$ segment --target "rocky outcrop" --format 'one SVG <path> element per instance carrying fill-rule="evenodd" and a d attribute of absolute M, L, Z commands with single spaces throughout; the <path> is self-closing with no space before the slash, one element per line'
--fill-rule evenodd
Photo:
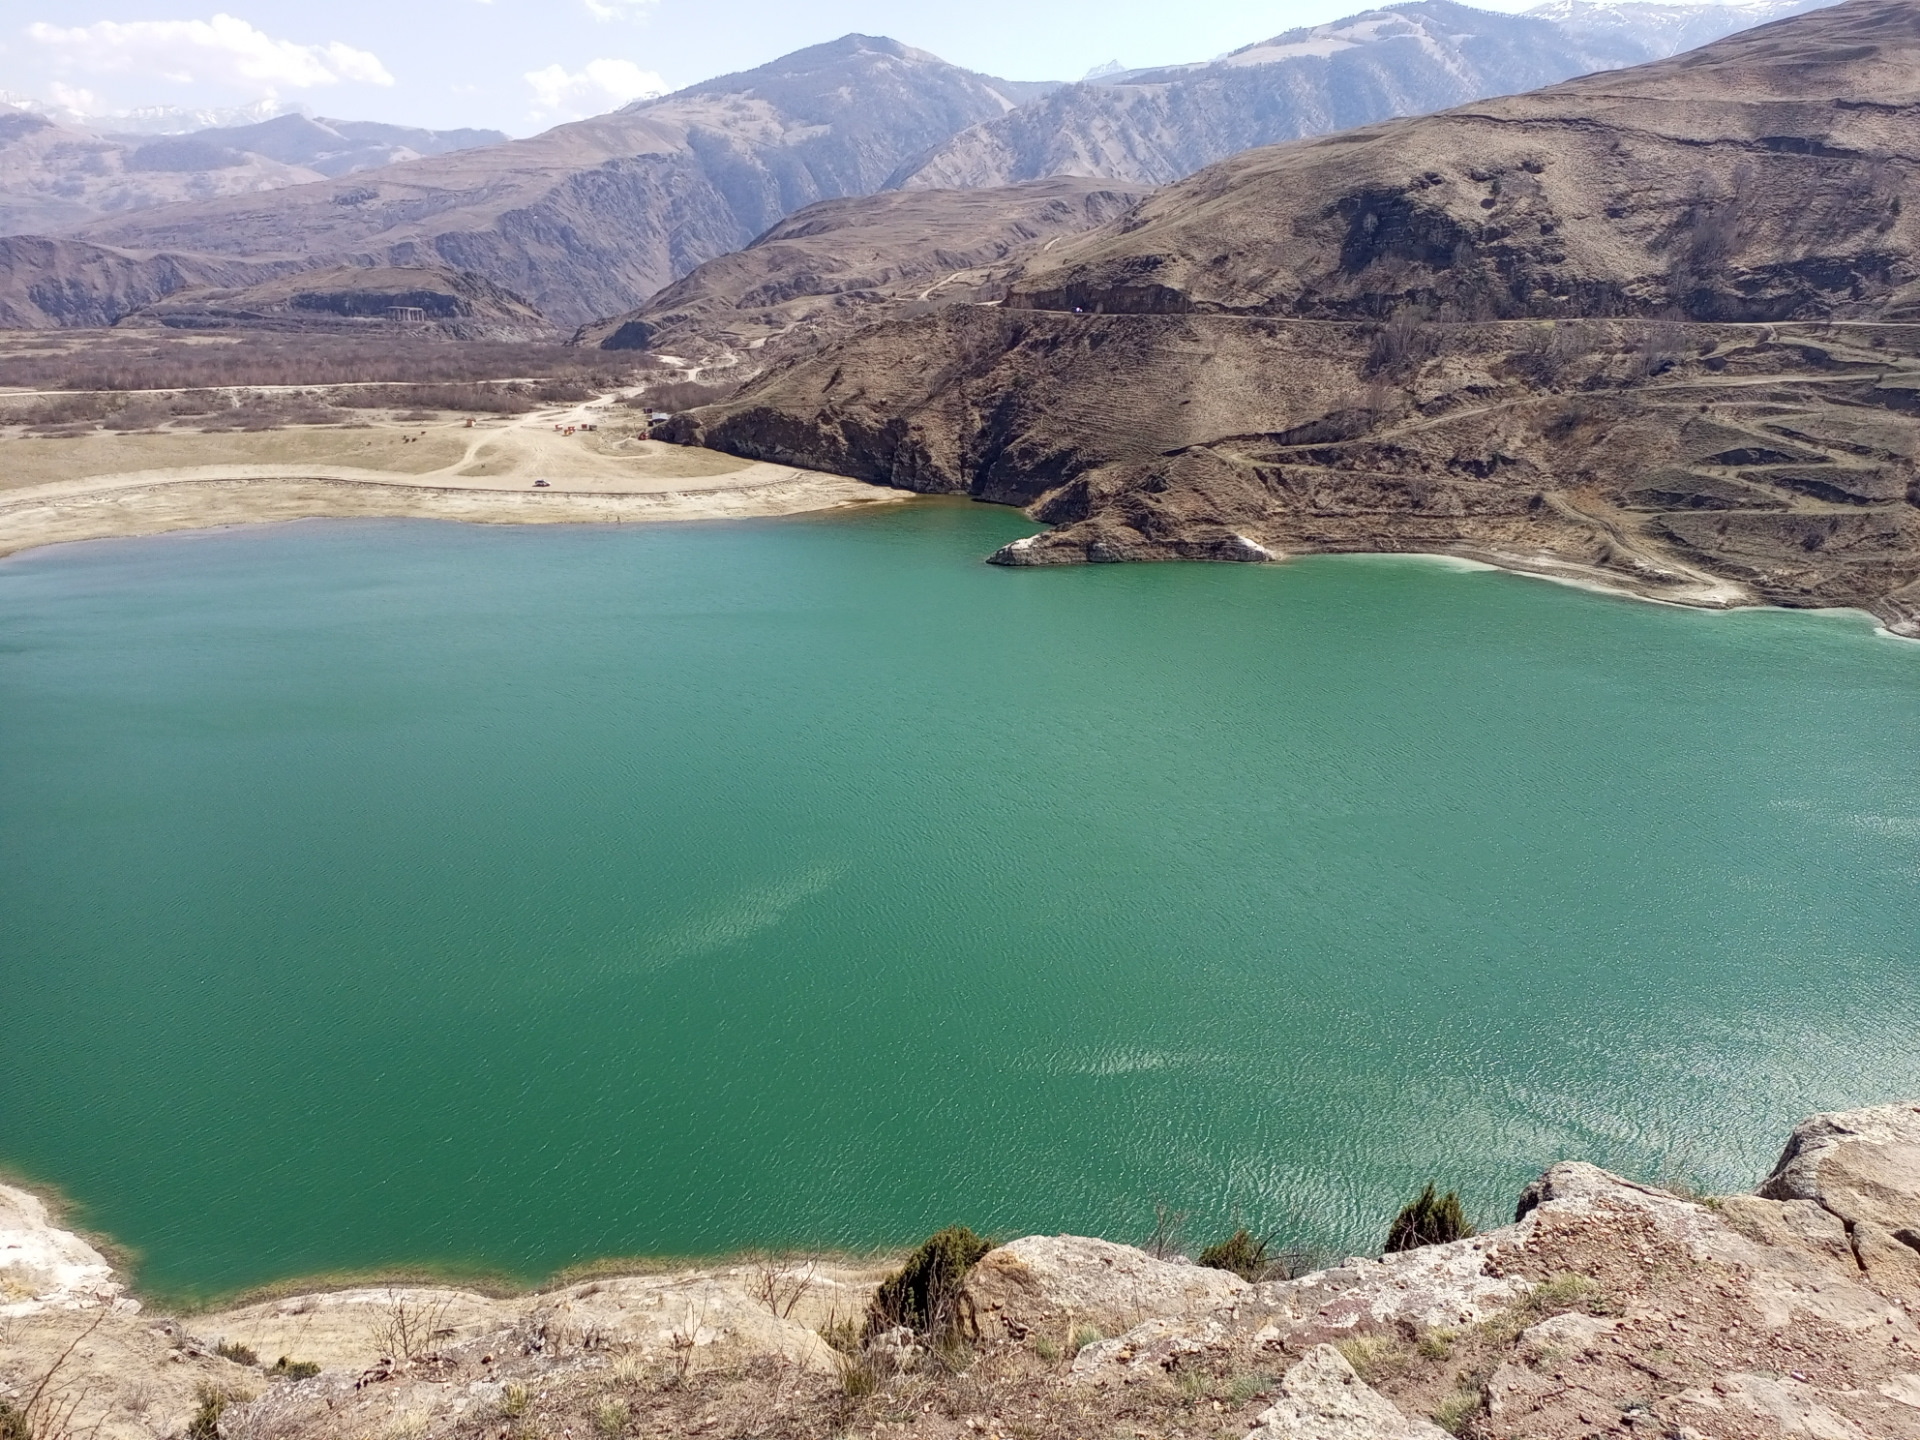
<path fill-rule="evenodd" d="M 92 328 L 108 326 L 130 313 L 194 287 L 242 287 L 301 270 L 300 262 L 168 254 L 138 254 L 76 241 L 25 236 L 0 238 L 0 329 Z"/>
<path fill-rule="evenodd" d="M 1022 1238 L 988 1252 L 967 1281 L 985 1329 L 1017 1340 L 1050 1329 L 1066 1340 L 1080 1323 L 1114 1334 L 1145 1319 L 1230 1303 L 1251 1288 L 1235 1274 L 1194 1266 L 1182 1257 L 1178 1263 L 1155 1258 L 1134 1247 L 1094 1238 L 1063 1236 Z"/>
<path fill-rule="evenodd" d="M 1303 1354 L 1255 1435 L 1423 1436 L 1421 1408 L 1443 1409 L 1484 1437 L 1573 1437 L 1596 1433 L 1737 1436 L 1920 1437 L 1920 1294 L 1898 1294 L 1850 1247 L 1846 1208 L 1885 1232 L 1920 1220 L 1920 1168 L 1910 1164 L 1916 1107 L 1902 1106 L 1816 1118 L 1798 1131 L 1781 1170 L 1756 1194 L 1703 1203 L 1632 1183 L 1585 1164 L 1559 1163 L 1525 1190 L 1516 1222 L 1472 1239 L 1251 1288 L 1224 1305 L 1156 1318 L 1081 1352 L 1073 1371 L 1085 1384 L 1133 1383 L 1143 1374 L 1238 1354 Z M 1437 1390 L 1477 1366 L 1488 1376 L 1478 1391 Z M 1374 1374 L 1375 1389 L 1359 1384 L 1355 1363 Z"/>
<path fill-rule="evenodd" d="M 1094 1238 L 1028 1237 L 991 1250 L 967 1280 L 977 1329 L 961 1352 L 890 1339 L 858 1353 L 850 1343 L 883 1270 L 785 1258 L 590 1281 L 512 1298 L 415 1285 L 286 1296 L 175 1321 L 134 1312 L 89 1246 L 55 1230 L 32 1197 L 0 1189 L 0 1277 L 37 1296 L 9 1307 L 0 1358 L 0 1400 L 19 1399 L 62 1353 L 76 1418 L 110 1440 L 177 1434 L 210 1389 L 234 1395 L 220 1433 L 297 1440 L 363 1433 L 474 1436 L 538 1424 L 550 1433 L 747 1434 L 843 1429 L 911 1411 L 917 1432 L 943 1440 L 1014 1433 L 1013 1424 L 1088 1433 L 1230 1433 L 1256 1440 L 1435 1440 L 1444 1430 L 1488 1440 L 1575 1440 L 1642 1435 L 1740 1440 L 1920 1440 L 1920 1295 L 1878 1248 L 1920 1228 L 1920 1104 L 1816 1116 L 1800 1126 L 1759 1193 L 1702 1200 L 1641 1185 L 1579 1162 L 1557 1163 L 1524 1190 L 1513 1222 L 1469 1239 L 1258 1283 Z"/>
<path fill-rule="evenodd" d="M 1407 1418 L 1389 1401 L 1364 1383 L 1337 1349 L 1324 1343 L 1309 1350 L 1305 1358 L 1290 1368 L 1281 1381 L 1281 1398 L 1259 1417 L 1259 1424 L 1246 1440 L 1440 1440 L 1447 1433 L 1425 1420 Z"/>
<path fill-rule="evenodd" d="M 1920 1305 L 1920 1187 L 1920 1106 L 1896 1105 L 1870 1110 L 1814 1116 L 1797 1126 L 1776 1168 L 1758 1191 L 1771 1200 L 1813 1202 L 1841 1223 L 1855 1259 L 1873 1287 L 1894 1298 Z"/>
<path fill-rule="evenodd" d="M 124 1287 L 107 1258 L 81 1237 L 56 1226 L 44 1199 L 29 1192 L 0 1184 L 0 1318 L 32 1316 L 50 1308 L 81 1310 L 104 1305 L 137 1312 L 138 1302 L 124 1298 Z"/>
<path fill-rule="evenodd" d="M 239 289 L 192 288 L 132 312 L 122 323 L 194 330 L 232 330 L 309 333 L 398 333 L 466 340 L 530 341 L 558 339 L 548 321 L 526 301 L 480 276 L 438 268 L 335 268 L 307 271 Z"/>

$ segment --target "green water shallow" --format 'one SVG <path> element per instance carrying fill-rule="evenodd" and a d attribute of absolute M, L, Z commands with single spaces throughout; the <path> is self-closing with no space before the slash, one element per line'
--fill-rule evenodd
<path fill-rule="evenodd" d="M 1156 1200 L 1189 1212 L 1196 1241 L 1239 1221 L 1326 1248 L 1374 1249 L 1396 1204 L 1428 1177 L 1459 1185 L 1482 1220 L 1501 1219 L 1523 1181 L 1562 1155 L 1719 1186 L 1751 1185 L 1800 1114 L 1920 1091 L 1920 653 L 1853 615 L 1687 613 L 1417 560 L 1319 559 L 1283 565 L 992 570 L 980 557 L 1031 526 L 1004 509 L 935 503 L 846 518 L 627 529 L 323 523 L 49 549 L 0 564 L 0 1165 L 62 1187 L 90 1224 L 140 1251 L 145 1287 L 184 1297 L 315 1272 L 418 1263 L 535 1276 L 600 1255 L 710 1253 L 758 1243 L 893 1244 L 957 1219 L 991 1232 L 1146 1233 Z"/>

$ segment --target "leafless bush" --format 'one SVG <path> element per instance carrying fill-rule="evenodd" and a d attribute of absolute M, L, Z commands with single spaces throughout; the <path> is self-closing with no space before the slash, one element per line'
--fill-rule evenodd
<path fill-rule="evenodd" d="M 669 1383 L 676 1386 L 685 1386 L 689 1379 L 695 1350 L 706 1319 L 706 1309 L 704 1300 L 697 1314 L 693 1302 L 688 1300 L 682 1320 L 670 1333 L 668 1342 L 671 1360 Z"/>
<path fill-rule="evenodd" d="M 1142 1248 L 1156 1259 L 1169 1260 L 1186 1255 L 1183 1235 L 1189 1212 L 1172 1210 L 1163 1203 L 1156 1203 L 1154 1228 Z"/>
<path fill-rule="evenodd" d="M 233 403 L 212 408 L 198 423 L 200 429 L 208 431 L 265 431 L 290 425 L 338 423 L 343 415 L 310 394 L 239 395 Z"/>
<path fill-rule="evenodd" d="M 389 1289 L 387 1304 L 375 1325 L 373 1338 L 380 1357 L 402 1366 L 413 1363 L 432 1353 L 438 1341 L 451 1337 L 455 1332 L 444 1324 L 452 1302 L 448 1296 L 427 1296 L 411 1300 L 404 1292 Z"/>
<path fill-rule="evenodd" d="M 1651 378 L 1669 371 L 1684 353 L 1686 337 L 1683 326 L 1669 322 L 1653 322 L 1644 326 L 1629 341 L 1628 377 L 1634 380 Z"/>
<path fill-rule="evenodd" d="M 1363 363 L 1363 374 L 1369 378 L 1400 378 L 1410 375 L 1437 352 L 1437 336 L 1424 312 L 1403 306 L 1373 332 L 1367 355 Z"/>
<path fill-rule="evenodd" d="M 76 1428 L 76 1416 L 88 1393 L 87 1388 L 61 1379 L 61 1372 L 73 1355 L 98 1329 L 110 1312 L 104 1308 L 73 1339 L 42 1374 L 22 1405 L 15 1407 L 10 1402 L 0 1401 L 0 1434 L 23 1436 L 27 1440 L 77 1440 L 82 1433 L 91 1434 L 99 1429 L 98 1421 L 85 1433 Z"/>
<path fill-rule="evenodd" d="M 5 413 L 6 422 L 32 427 L 64 426 L 97 423 L 110 417 L 116 408 L 110 397 L 93 395 L 74 395 L 31 400 L 23 404 L 9 406 Z"/>
<path fill-rule="evenodd" d="M 1730 194 L 1720 194 L 1710 177 L 1696 176 L 1688 205 L 1668 232 L 1665 246 L 1669 255 L 1669 295 L 1675 304 L 1684 306 L 1697 291 L 1711 288 L 1743 241 L 1752 219 L 1751 193 L 1756 179 L 1751 162 L 1741 161 L 1732 173 Z"/>
<path fill-rule="evenodd" d="M 1529 327 L 1520 345 L 1508 358 L 1508 368 L 1518 376 L 1540 386 L 1553 386 L 1563 381 L 1572 367 L 1595 350 L 1595 339 L 1588 326 L 1577 323 L 1544 322 Z"/>
<path fill-rule="evenodd" d="M 583 381 L 563 379 L 543 382 L 479 383 L 419 385 L 366 385 L 330 390 L 327 398 L 336 405 L 358 409 L 401 409 L 416 412 L 442 412 L 518 414 L 547 406 L 579 403 L 593 398 L 601 391 Z"/>
<path fill-rule="evenodd" d="M 810 1289 L 817 1270 L 817 1261 L 784 1253 L 760 1252 L 750 1259 L 753 1292 L 777 1319 L 789 1319 L 797 1305 Z"/>

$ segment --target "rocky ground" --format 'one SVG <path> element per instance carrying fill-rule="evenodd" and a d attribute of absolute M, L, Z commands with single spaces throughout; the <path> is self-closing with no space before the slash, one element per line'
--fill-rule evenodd
<path fill-rule="evenodd" d="M 1610 1435 L 1686 1440 L 1896 1440 L 1920 1436 L 1920 1104 L 1812 1117 L 1795 1129 L 1779 1164 L 1755 1194 L 1702 1199 L 1646 1188 L 1580 1163 L 1557 1163 L 1522 1193 L 1515 1222 L 1470 1239 L 1260 1282 L 1092 1238 L 1031 1236 L 993 1249 L 967 1279 L 975 1325 L 953 1346 L 894 1331 L 863 1349 L 848 1339 L 885 1266 L 767 1256 L 722 1266 L 597 1279 L 513 1298 L 415 1285 L 282 1295 L 218 1311 L 171 1318 L 140 1307 L 96 1250 L 56 1227 L 32 1195 L 0 1189 L 0 1398 L 32 1410 L 37 1436 L 426 1437 L 644 1436 L 1225 1437 L 1267 1440 L 1436 1440 L 1441 1434 L 1557 1440 Z"/>

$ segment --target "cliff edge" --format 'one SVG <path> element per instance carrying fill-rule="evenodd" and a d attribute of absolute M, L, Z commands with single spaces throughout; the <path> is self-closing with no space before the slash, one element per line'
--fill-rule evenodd
<path fill-rule="evenodd" d="M 1709 1198 L 1673 1195 L 1573 1161 L 1555 1164 L 1522 1192 L 1514 1222 L 1470 1238 L 1262 1282 L 1094 1238 L 1033 1236 L 993 1248 L 966 1279 L 965 1321 L 946 1344 L 899 1329 L 854 1342 L 884 1267 L 781 1257 L 588 1282 L 506 1299 L 461 1289 L 395 1285 L 286 1296 L 175 1320 L 143 1311 L 86 1241 L 57 1228 L 34 1196 L 0 1188 L 0 1406 L 28 1407 L 38 1437 L 252 1436 L 821 1435 L 894 1430 L 935 1437 L 1089 1434 L 1246 1436 L 1246 1440 L 1431 1440 L 1443 1434 L 1547 1440 L 1602 1435 L 1718 1440 L 1787 1436 L 1920 1440 L 1920 1103 L 1902 1103 L 1804 1120 L 1756 1194 Z"/>

